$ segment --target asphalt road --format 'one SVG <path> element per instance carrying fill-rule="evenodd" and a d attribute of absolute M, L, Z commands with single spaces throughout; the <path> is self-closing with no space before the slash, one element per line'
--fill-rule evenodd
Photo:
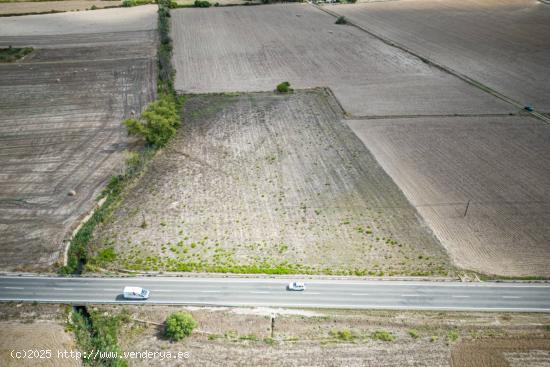
<path fill-rule="evenodd" d="M 208 305 L 229 306 L 261 306 L 284 307 L 426 310 L 514 311 L 550 312 L 550 284 L 429 282 L 397 281 L 311 280 L 306 282 L 306 290 L 302 292 L 291 292 L 285 290 L 287 279 L 197 278 L 156 277 L 152 278 L 66 278 L 44 277 L 0 277 L 0 301 L 16 301 L 77 304 L 126 303 Z M 151 290 L 151 295 L 148 301 L 130 301 L 122 298 L 123 286 L 140 286 Z"/>

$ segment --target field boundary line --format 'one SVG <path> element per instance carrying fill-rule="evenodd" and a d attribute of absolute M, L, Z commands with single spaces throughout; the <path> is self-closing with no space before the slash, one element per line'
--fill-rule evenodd
<path fill-rule="evenodd" d="M 405 46 L 362 26 L 346 18 L 347 24 L 352 26 L 380 40 L 390 46 L 395 47 L 416 57 L 426 64 L 431 65 L 449 74 L 454 76 L 475 87 L 484 91 L 485 92 L 522 110 L 526 107 L 521 103 L 495 90 L 490 87 L 455 70 L 420 54 Z M 310 4 L 314 7 L 336 18 L 343 16 L 336 12 L 315 4 Z M 526 111 L 526 112 L 550 125 L 550 118 L 547 117 L 536 111 Z"/>
<path fill-rule="evenodd" d="M 435 118 L 458 117 L 498 117 L 517 116 L 521 115 L 517 113 L 493 113 L 483 114 L 475 113 L 471 114 L 465 113 L 457 113 L 455 114 L 425 114 L 403 115 L 349 115 L 348 120 L 367 120 L 390 119 L 419 118 Z"/>

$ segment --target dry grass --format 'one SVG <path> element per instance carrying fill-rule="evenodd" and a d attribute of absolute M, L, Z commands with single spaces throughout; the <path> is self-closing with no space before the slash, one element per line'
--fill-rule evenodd
<path fill-rule="evenodd" d="M 263 93 L 233 96 L 189 96 L 186 103 L 184 121 L 174 141 L 156 157 L 138 186 L 129 193 L 108 224 L 100 228 L 92 242 L 94 251 L 113 246 L 118 256 L 115 262 L 102 266 L 141 270 L 258 272 L 279 273 L 290 272 L 371 275 L 446 275 L 450 268 L 442 248 L 419 219 L 403 195 L 347 126 L 340 121 L 341 113 L 333 99 L 321 89 L 287 94 Z"/>
<path fill-rule="evenodd" d="M 129 312 L 133 318 L 162 324 L 167 315 L 177 310 L 190 312 L 198 322 L 198 329 L 187 339 L 179 343 L 170 343 L 159 336 L 162 326 L 137 322 L 127 325 L 121 338 L 122 350 L 144 350 L 186 351 L 191 354 L 184 364 L 191 366 L 242 366 L 316 366 L 320 365 L 341 366 L 450 366 L 452 349 L 461 350 L 462 340 L 470 345 L 483 347 L 490 338 L 511 339 L 526 345 L 540 339 L 545 340 L 546 350 L 550 334 L 542 325 L 549 323 L 548 316 L 543 314 L 513 314 L 417 312 L 363 311 L 316 311 L 317 316 L 310 316 L 275 314 L 275 326 L 272 333 L 270 316 L 255 315 L 255 309 L 157 307 L 128 307 Z M 143 366 L 178 365 L 176 361 L 169 362 L 132 360 L 129 366 Z M 392 342 L 376 339 L 376 335 L 386 334 L 391 334 L 394 338 Z M 413 339 L 408 332 L 413 329 L 417 331 L 419 337 Z M 451 334 L 459 335 L 457 340 L 450 339 Z M 513 366 L 531 366 L 527 363 L 520 363 Z M 469 350 L 472 355 L 479 350 Z"/>

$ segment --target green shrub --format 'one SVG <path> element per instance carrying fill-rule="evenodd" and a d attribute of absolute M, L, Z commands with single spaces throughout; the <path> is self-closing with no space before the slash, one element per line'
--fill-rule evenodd
<path fill-rule="evenodd" d="M 211 3 L 209 1 L 205 0 L 195 0 L 194 5 L 194 7 L 207 8 L 211 6 Z"/>
<path fill-rule="evenodd" d="M 395 337 L 389 332 L 382 330 L 378 331 L 376 331 L 372 333 L 371 337 L 376 340 L 391 342 L 395 340 Z"/>
<path fill-rule="evenodd" d="M 345 17 L 343 16 L 339 16 L 336 21 L 335 24 L 347 24 L 347 21 Z"/>
<path fill-rule="evenodd" d="M 150 145 L 158 147 L 163 147 L 173 136 L 176 132 L 176 129 L 180 123 L 176 98 L 170 95 L 165 95 L 151 103 L 141 115 L 139 119 L 132 118 L 124 121 L 124 125 L 128 128 L 128 134 L 142 136 Z"/>
<path fill-rule="evenodd" d="M 165 322 L 165 328 L 164 332 L 165 336 L 173 341 L 177 341 L 189 336 L 197 325 L 196 321 L 193 318 L 190 314 L 182 312 L 175 312 L 168 316 Z"/>
<path fill-rule="evenodd" d="M 292 89 L 290 87 L 290 82 L 289 84 L 288 80 L 277 85 L 276 88 L 277 92 L 282 93 L 287 93 L 292 91 Z"/>
<path fill-rule="evenodd" d="M 14 48 L 11 46 L 7 47 L 9 48 L 0 48 L 0 62 L 12 62 L 17 60 L 23 57 L 33 51 L 33 48 L 27 47 L 29 48 Z"/>
<path fill-rule="evenodd" d="M 114 261 L 116 258 L 116 253 L 113 247 L 109 247 L 102 250 L 98 253 L 98 260 L 102 262 L 107 262 Z"/>
<path fill-rule="evenodd" d="M 136 0 L 123 0 L 122 5 L 124 7 L 132 7 L 137 5 L 137 4 Z"/>
<path fill-rule="evenodd" d="M 415 339 L 419 338 L 419 334 L 417 330 L 412 329 L 408 331 L 408 334 L 414 339 Z"/>
<path fill-rule="evenodd" d="M 460 336 L 458 332 L 459 331 L 454 330 L 450 330 L 447 335 L 447 339 L 452 342 L 454 342 L 458 340 Z"/>

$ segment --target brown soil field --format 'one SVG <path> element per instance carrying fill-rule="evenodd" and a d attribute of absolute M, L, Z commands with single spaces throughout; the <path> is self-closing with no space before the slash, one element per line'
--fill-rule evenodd
<path fill-rule="evenodd" d="M 402 193 L 376 162 L 361 142 L 341 120 L 342 112 L 326 90 L 318 89 L 283 95 L 269 92 L 238 95 L 195 95 L 187 97 L 184 121 L 172 143 L 157 155 L 138 185 L 129 192 L 109 223 L 98 228 L 90 246 L 95 254 L 102 248 L 114 247 L 118 256 L 115 262 L 102 265 L 114 269 L 189 271 L 283 272 L 289 269 L 293 272 L 376 275 L 446 275 L 451 270 L 446 253 L 419 218 Z"/>
<path fill-rule="evenodd" d="M 16 2 L 0 3 L 0 15 L 7 14 L 15 14 L 38 13 L 53 11 L 74 11 L 87 10 L 94 6 L 97 8 L 111 7 L 121 5 L 121 1 L 89 0 L 68 0 L 64 1 L 56 1 L 22 2 Z"/>
<path fill-rule="evenodd" d="M 73 333 L 65 331 L 64 327 L 66 314 L 60 306 L 44 305 L 1 304 L 0 309 L 0 365 L 4 367 L 25 367 L 29 366 L 54 367 L 82 366 L 82 361 L 73 359 L 62 359 L 57 356 L 57 351 L 65 351 L 76 350 Z M 29 350 L 50 350 L 52 356 L 49 358 L 13 359 L 10 354 L 12 350 L 18 351 Z"/>
<path fill-rule="evenodd" d="M 453 366 L 460 367 L 517 367 L 521 366 L 538 367 L 542 367 L 550 365 L 550 339 L 494 339 L 472 342 L 467 342 L 461 343 L 453 349 L 451 357 Z"/>
<path fill-rule="evenodd" d="M 172 21 L 174 44 L 174 61 L 177 70 L 176 89 L 186 93 L 198 93 L 248 91 L 270 91 L 283 81 L 289 81 L 295 88 L 330 87 L 346 111 L 353 115 L 395 115 L 477 113 L 507 113 L 515 110 L 512 106 L 493 97 L 397 48 L 391 47 L 355 27 L 334 24 L 335 18 L 308 4 L 276 4 L 264 6 L 198 9 L 177 9 L 172 12 Z"/>
<path fill-rule="evenodd" d="M 408 118 L 347 121 L 349 125 L 362 140 L 385 170 L 403 191 L 447 250 L 457 266 L 486 273 L 510 276 L 550 276 L 550 200 L 550 161 L 546 158 L 550 153 L 550 128 L 534 118 L 515 116 L 487 117 Z M 470 201 L 466 215 L 466 207 Z"/>
<path fill-rule="evenodd" d="M 37 36 L 37 47 L 33 53 L 15 63 L 0 65 L 0 111 L 0 230 L 0 270 L 51 270 L 51 266 L 62 259 L 66 241 L 82 217 L 92 209 L 95 199 L 108 179 L 122 167 L 124 150 L 130 141 L 120 121 L 130 116 L 132 110 L 139 112 L 155 95 L 156 69 L 155 65 L 156 35 L 155 31 L 123 32 L 118 39 L 116 33 L 77 35 L 71 43 L 71 36 Z M 34 45 L 32 36 L 19 37 L 0 37 L 0 43 L 9 42 L 14 44 Z M 52 25 L 56 33 L 63 27 L 67 30 L 74 29 L 75 25 L 66 23 Z M 94 40 L 102 41 L 108 35 L 112 45 L 97 45 Z M 25 23 L 29 17 L 18 17 Z M 31 34 L 37 29 L 27 29 Z M 37 22 L 37 28 L 44 26 Z"/>
<path fill-rule="evenodd" d="M 312 313 L 306 312 L 264 309 L 262 314 L 253 309 L 199 308 L 130 306 L 127 309 L 134 320 L 122 329 L 120 340 L 122 349 L 128 351 L 153 351 L 188 352 L 190 357 L 184 360 L 129 360 L 130 366 L 259 366 L 340 366 L 344 367 L 365 366 L 448 366 L 459 367 L 468 365 L 457 364 L 456 356 L 464 356 L 464 346 L 473 346 L 469 351 L 472 356 L 479 355 L 485 345 L 490 344 L 519 343 L 524 348 L 510 348 L 503 351 L 517 353 L 506 357 L 511 361 L 517 361 L 513 366 L 531 367 L 532 358 L 516 352 L 525 352 L 548 364 L 550 333 L 546 326 L 550 321 L 547 314 L 503 314 L 479 313 L 412 312 L 316 310 Z M 168 314 L 177 311 L 186 311 L 191 313 L 198 323 L 198 327 L 190 337 L 180 342 L 171 342 L 162 337 L 162 325 Z M 375 331 L 385 331 L 393 336 L 393 341 L 378 340 L 372 336 Z M 108 312 L 121 312 L 111 307 L 99 306 Z M 274 329 L 271 323 L 271 315 L 275 316 Z"/>
<path fill-rule="evenodd" d="M 536 0 L 402 0 L 400 1 L 374 2 L 366 4 L 329 6 L 329 9 L 345 16 L 363 27 L 403 45 L 422 55 L 434 60 L 479 81 L 501 93 L 524 104 L 530 104 L 543 111 L 550 111 L 550 84 L 547 79 L 550 74 L 550 7 Z"/>
<path fill-rule="evenodd" d="M 92 11 L 74 12 L 26 16 L 4 17 L 0 17 L 0 39 L 10 36 L 27 36 L 60 35 L 98 33 L 121 32 L 152 30 L 156 29 L 157 17 L 156 18 L 157 5 L 145 5 L 129 8 L 123 8 L 107 9 Z M 59 1 L 55 3 L 62 3 L 65 1 Z"/>

